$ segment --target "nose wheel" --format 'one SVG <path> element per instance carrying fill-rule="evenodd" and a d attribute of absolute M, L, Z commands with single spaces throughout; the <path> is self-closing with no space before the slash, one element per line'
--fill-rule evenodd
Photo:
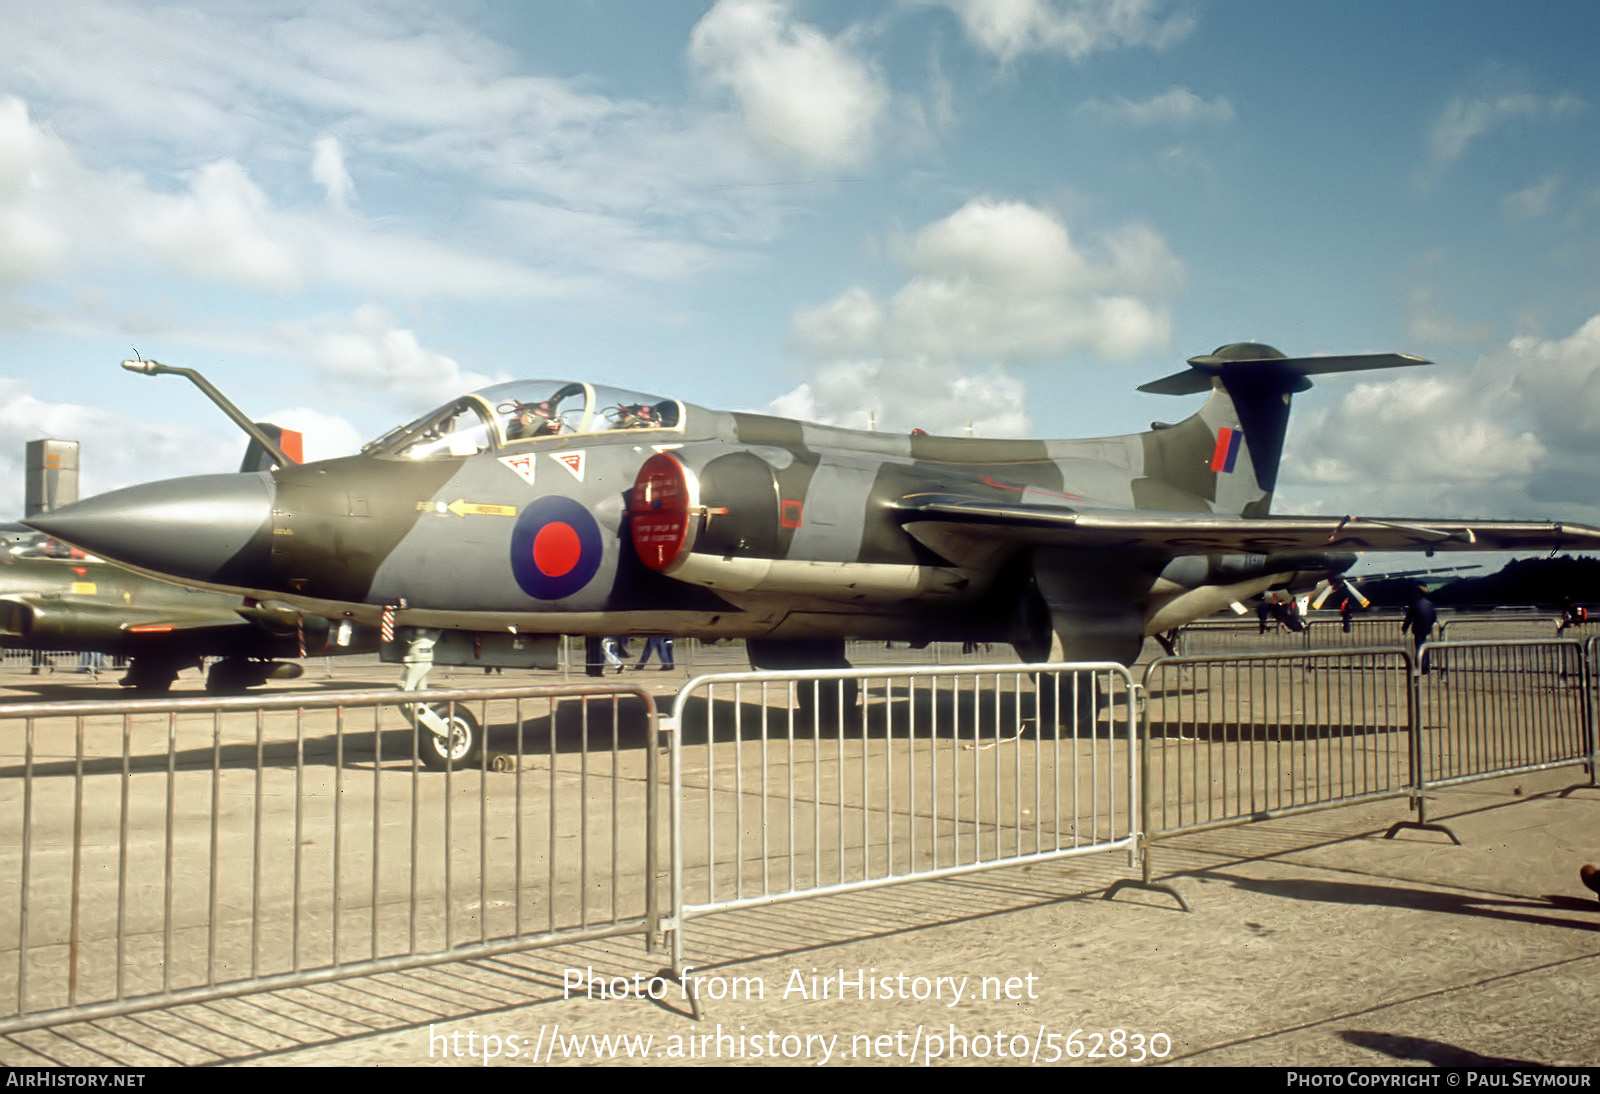
<path fill-rule="evenodd" d="M 474 767 L 480 762 L 483 746 L 483 735 L 479 721 L 464 705 L 451 704 L 422 704 L 412 708 L 412 716 L 416 731 L 418 757 L 423 765 L 433 770 L 457 770 Z"/>

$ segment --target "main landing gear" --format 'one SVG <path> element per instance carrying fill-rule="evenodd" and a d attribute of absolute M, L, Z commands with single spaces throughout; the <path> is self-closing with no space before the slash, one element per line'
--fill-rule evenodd
<path fill-rule="evenodd" d="M 417 756 L 423 765 L 433 770 L 457 770 L 477 766 L 483 751 L 483 732 L 479 721 L 464 705 L 456 703 L 413 703 L 403 707 L 415 729 Z M 404 660 L 401 688 L 407 691 L 421 691 L 433 666 L 433 653 L 440 631 L 414 627 L 410 632 Z"/>
<path fill-rule="evenodd" d="M 417 752 L 420 762 L 430 769 L 442 771 L 476 767 L 479 763 L 483 747 L 482 728 L 476 717 L 461 703 L 443 704 L 415 704 L 410 708 L 416 733 Z"/>

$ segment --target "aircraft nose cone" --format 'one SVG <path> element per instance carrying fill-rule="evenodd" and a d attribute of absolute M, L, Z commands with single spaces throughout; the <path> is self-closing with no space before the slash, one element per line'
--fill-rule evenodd
<path fill-rule="evenodd" d="M 195 476 L 141 485 L 96 496 L 28 518 L 24 523 L 100 556 L 159 574 L 209 583 L 239 584 L 238 578 L 269 552 L 274 484 L 268 473 Z"/>

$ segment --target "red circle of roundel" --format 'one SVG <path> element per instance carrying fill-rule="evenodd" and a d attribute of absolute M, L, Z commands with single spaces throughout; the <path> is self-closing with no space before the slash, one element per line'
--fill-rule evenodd
<path fill-rule="evenodd" d="M 683 551 L 690 534 L 690 490 L 682 464 L 668 453 L 657 453 L 645 461 L 637 475 L 631 495 L 629 512 L 631 536 L 635 551 L 646 566 L 657 571 L 666 569 Z"/>
<path fill-rule="evenodd" d="M 544 525 L 534 537 L 532 549 L 536 568 L 543 574 L 551 578 L 563 577 L 575 567 L 581 558 L 581 543 L 575 530 L 564 522 L 556 521 Z"/>
<path fill-rule="evenodd" d="M 545 496 L 528 505 L 519 516 L 511 535 L 510 560 L 513 575 L 524 592 L 539 599 L 554 600 L 572 595 L 587 585 L 597 572 L 603 557 L 603 544 L 599 526 L 587 509 L 573 499 L 562 496 Z"/>

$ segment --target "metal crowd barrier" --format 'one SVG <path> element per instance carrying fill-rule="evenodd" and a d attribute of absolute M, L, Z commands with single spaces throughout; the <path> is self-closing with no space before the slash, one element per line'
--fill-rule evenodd
<path fill-rule="evenodd" d="M 1393 645 L 1400 640 L 1401 614 L 1392 612 L 1365 612 L 1353 615 L 1347 631 L 1338 612 L 1317 611 L 1300 618 L 1304 629 L 1293 632 L 1273 618 L 1267 621 L 1265 632 L 1255 617 L 1203 621 L 1186 625 L 1179 630 L 1176 654 L 1189 656 L 1244 653 L 1304 651 L 1333 648 L 1366 648 Z"/>
<path fill-rule="evenodd" d="M 11 835 L 0 855 L 0 1032 L 460 960 L 546 944 L 638 932 L 651 939 L 656 926 L 656 717 L 651 696 L 636 687 L 558 686 L 401 692 L 390 690 L 231 699 L 8 705 L 0 708 L 0 825 Z M 470 770 L 423 770 L 400 701 L 420 698 L 474 711 L 491 747 Z"/>
<path fill-rule="evenodd" d="M 1408 797 L 1418 820 L 1390 828 L 1421 827 L 1454 833 L 1427 820 L 1427 793 L 1430 788 L 1528 771 L 1582 764 L 1593 787 L 1597 769 L 1595 669 L 1600 642 L 1550 639 L 1427 643 L 1416 660 L 1404 649 L 1380 648 L 1157 659 L 1144 673 L 1143 846 L 1180 834 L 1296 813 L 1394 797 Z M 1150 883 L 1150 862 L 1144 855 L 1144 881 Z"/>
<path fill-rule="evenodd" d="M 1179 629 L 1177 655 L 1190 655 L 1323 650 L 1328 649 L 1387 647 L 1404 643 L 1402 612 L 1386 609 L 1354 613 L 1347 626 L 1337 611 L 1315 610 L 1299 618 L 1304 629 L 1294 632 L 1273 619 L 1267 621 L 1264 632 L 1257 618 L 1211 619 L 1189 624 Z M 1548 639 L 1558 635 L 1559 617 L 1543 612 L 1499 612 L 1456 615 L 1451 608 L 1440 615 L 1439 630 L 1440 640 L 1524 639 Z"/>
<path fill-rule="evenodd" d="M 1590 752 L 1588 771 L 1592 785 L 1600 782 L 1600 637 L 1591 637 L 1586 640 L 1584 662 L 1588 674 L 1587 697 L 1587 719 Z"/>
<path fill-rule="evenodd" d="M 682 972 L 687 921 L 711 913 L 1093 852 L 1136 847 L 1135 684 L 1120 664 L 1000 666 L 725 674 L 696 678 L 680 692 L 667 726 L 671 759 L 672 951 L 675 972 Z"/>
<path fill-rule="evenodd" d="M 850 665 L 880 667 L 903 666 L 912 668 L 975 665 L 992 665 L 1015 662 L 1015 654 L 1010 644 L 986 642 L 933 642 L 919 646 L 904 642 L 854 640 L 846 643 L 846 660 Z"/>
<path fill-rule="evenodd" d="M 11 668 L 26 667 L 38 672 L 70 674 L 75 673 L 89 673 L 91 666 L 99 671 L 123 671 L 119 668 L 110 668 L 115 659 L 102 655 L 87 654 L 74 651 L 48 651 L 24 649 L 0 649 L 0 663 Z M 98 661 L 90 660 L 98 656 Z"/>
<path fill-rule="evenodd" d="M 1519 639 L 1546 640 L 1559 636 L 1560 616 L 1543 613 L 1517 612 L 1493 612 L 1441 617 L 1439 628 L 1440 641 L 1515 640 Z"/>
<path fill-rule="evenodd" d="M 1592 659 L 1577 639 L 1535 641 L 1434 641 L 1421 647 L 1418 683 L 1418 747 L 1413 773 L 1419 799 L 1419 820 L 1426 822 L 1425 789 L 1533 770 L 1585 764 L 1594 778 L 1593 687 L 1589 669 Z"/>
<path fill-rule="evenodd" d="M 1409 794 L 1409 661 L 1401 649 L 1372 648 L 1301 653 L 1262 653 L 1223 658 L 1195 656 L 1156 659 L 1144 673 L 1146 830 L 1149 839 L 1314 809 Z"/>

